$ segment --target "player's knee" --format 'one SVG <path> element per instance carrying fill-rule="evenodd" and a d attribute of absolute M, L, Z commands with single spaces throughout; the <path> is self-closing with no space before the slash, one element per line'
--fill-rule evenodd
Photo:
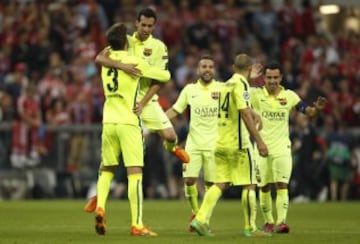
<path fill-rule="evenodd" d="M 196 184 L 197 180 L 197 178 L 184 178 L 184 184 L 188 186 L 190 186 Z"/>
<path fill-rule="evenodd" d="M 177 136 L 173 128 L 168 128 L 160 132 L 161 137 L 165 140 L 169 142 L 175 142 L 177 140 Z"/>

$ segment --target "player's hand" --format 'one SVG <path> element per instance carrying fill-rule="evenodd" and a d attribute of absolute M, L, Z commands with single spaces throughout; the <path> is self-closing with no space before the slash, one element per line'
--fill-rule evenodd
<path fill-rule="evenodd" d="M 252 64 L 252 66 L 250 74 L 250 79 L 256 79 L 262 75 L 262 71 L 263 67 L 260 63 L 256 63 Z"/>
<path fill-rule="evenodd" d="M 264 142 L 259 142 L 261 143 L 257 143 L 257 148 L 260 155 L 260 156 L 265 157 L 269 156 L 268 155 L 268 149 Z"/>
<path fill-rule="evenodd" d="M 141 116 L 139 115 L 141 114 L 143 109 L 143 105 L 142 104 L 137 102 L 135 105 L 134 109 L 133 110 L 133 111 L 137 116 Z"/>
<path fill-rule="evenodd" d="M 142 75 L 141 71 L 137 68 L 136 69 L 137 64 L 127 64 L 121 63 L 120 65 L 119 63 L 119 68 L 125 72 L 126 73 L 132 76 L 140 76 Z"/>
<path fill-rule="evenodd" d="M 327 102 L 327 99 L 324 97 L 318 97 L 316 101 L 315 101 L 313 105 L 314 105 L 314 107 L 318 110 L 323 110 Z"/>

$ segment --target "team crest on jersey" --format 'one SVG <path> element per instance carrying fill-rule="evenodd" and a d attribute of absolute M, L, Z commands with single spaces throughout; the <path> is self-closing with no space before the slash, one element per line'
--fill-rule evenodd
<path fill-rule="evenodd" d="M 245 91 L 243 94 L 243 96 L 246 101 L 250 99 L 250 95 L 248 91 Z"/>
<path fill-rule="evenodd" d="M 287 102 L 286 98 L 279 98 L 278 100 L 280 104 L 280 105 L 284 106 L 288 103 Z"/>
<path fill-rule="evenodd" d="M 220 92 L 211 92 L 211 95 L 212 99 L 217 100 L 218 100 L 220 96 Z"/>
<path fill-rule="evenodd" d="M 150 56 L 152 53 L 152 49 L 146 48 L 144 48 L 143 54 L 146 56 Z"/>

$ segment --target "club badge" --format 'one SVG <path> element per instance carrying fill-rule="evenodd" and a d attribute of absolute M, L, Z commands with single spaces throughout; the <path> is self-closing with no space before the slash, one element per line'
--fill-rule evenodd
<path fill-rule="evenodd" d="M 288 103 L 287 102 L 286 98 L 279 98 L 278 100 L 280 104 L 280 105 L 284 106 Z"/>
<path fill-rule="evenodd" d="M 145 47 L 143 52 L 144 56 L 150 56 L 152 53 L 152 49 L 146 48 Z"/>
<path fill-rule="evenodd" d="M 220 92 L 211 92 L 211 95 L 212 99 L 217 100 L 218 100 L 220 96 Z"/>

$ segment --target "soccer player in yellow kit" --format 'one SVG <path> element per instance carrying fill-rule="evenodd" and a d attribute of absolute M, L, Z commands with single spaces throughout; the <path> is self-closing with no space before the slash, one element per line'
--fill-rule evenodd
<path fill-rule="evenodd" d="M 105 216 L 105 208 L 111 182 L 114 176 L 114 172 L 118 167 L 120 154 L 122 154 L 128 178 L 128 197 L 130 205 L 131 215 L 131 235 L 142 236 L 157 236 L 157 234 L 144 226 L 142 220 L 143 193 L 142 190 L 142 170 L 144 163 L 143 158 L 143 138 L 140 118 L 134 112 L 134 108 L 136 104 L 139 87 L 139 76 L 131 76 L 121 70 L 102 66 L 101 75 L 105 96 L 105 100 L 103 114 L 103 124 L 101 150 L 101 163 L 99 171 L 99 176 L 97 184 L 97 201 L 95 213 L 95 226 L 96 232 L 100 235 L 104 235 L 106 231 Z M 109 28 L 106 34 L 107 41 L 110 45 L 110 57 L 115 60 L 120 60 L 125 63 L 135 63 L 143 76 L 165 82 L 170 78 L 170 73 L 166 70 L 150 66 L 143 60 L 134 56 L 130 56 L 127 50 L 126 26 L 123 24 L 115 24 Z"/>
<path fill-rule="evenodd" d="M 156 93 L 160 88 L 160 84 L 149 78 L 145 77 L 141 77 L 139 95 L 135 106 L 134 111 L 141 119 L 146 128 L 152 131 L 156 131 L 164 140 L 164 147 L 180 159 L 183 163 L 188 163 L 190 159 L 188 155 L 182 148 L 177 145 L 177 136 L 170 121 L 158 102 L 158 97 Z M 167 70 L 168 58 L 167 48 L 163 42 L 153 37 L 151 33 L 154 29 L 157 18 L 156 14 L 151 8 L 145 8 L 139 12 L 135 25 L 137 30 L 132 36 L 128 36 L 128 50 L 129 54 L 141 58 L 151 66 L 157 67 L 161 69 Z M 136 64 L 126 64 L 118 60 L 112 60 L 108 55 L 108 48 L 105 48 L 96 58 L 96 62 L 104 66 L 117 68 L 125 71 L 134 76 L 141 74 L 140 70 L 136 68 Z M 83 209 L 88 212 L 93 212 L 96 205 L 96 196 L 92 196 Z"/>
<path fill-rule="evenodd" d="M 272 63 L 263 68 L 265 84 L 262 88 L 251 88 L 251 102 L 255 111 L 261 116 L 263 125 L 260 134 L 269 149 L 269 155 L 267 158 L 259 157 L 258 164 L 260 171 L 261 181 L 259 194 L 261 211 L 265 220 L 264 231 L 269 232 L 288 233 L 290 229 L 286 222 L 286 218 L 289 204 L 288 185 L 292 170 L 291 142 L 289 138 L 289 119 L 290 113 L 294 108 L 309 117 L 314 117 L 318 111 L 322 110 L 326 103 L 326 99 L 320 96 L 312 107 L 307 105 L 296 93 L 281 86 L 282 76 L 281 66 L 276 63 Z M 277 220 L 273 221 L 272 206 L 271 185 L 275 184 L 276 190 L 276 206 Z"/>
<path fill-rule="evenodd" d="M 250 98 L 250 87 L 248 80 L 251 72 L 252 64 L 250 57 L 244 54 L 240 54 L 235 57 L 234 66 L 235 73 L 224 85 L 221 91 L 219 109 L 220 110 L 218 124 L 218 138 L 216 143 L 215 156 L 215 182 L 205 194 L 202 204 L 196 216 L 190 224 L 200 236 L 214 236 L 208 225 L 209 219 L 216 204 L 225 189 L 232 185 L 240 185 L 243 187 L 241 199 L 243 209 L 245 226 L 244 231 L 244 235 L 249 237 L 256 236 L 269 236 L 271 235 L 258 230 L 255 223 L 256 219 L 256 167 L 254 159 L 253 146 L 250 140 L 250 134 L 256 143 L 260 156 L 267 156 L 268 151 L 255 126 L 254 117 L 254 113 L 251 109 Z"/>
<path fill-rule="evenodd" d="M 158 102 L 158 97 L 156 94 L 160 88 L 160 84 L 153 80 L 148 78 L 141 78 L 140 86 L 139 99 L 134 110 L 141 118 L 146 128 L 152 131 L 156 131 L 164 140 L 164 147 L 170 152 L 180 159 L 183 163 L 188 163 L 190 159 L 187 153 L 182 148 L 177 145 L 177 136 L 173 127 L 170 121 Z M 146 61 L 149 65 L 158 67 L 164 69 L 168 69 L 168 53 L 166 45 L 158 39 L 153 37 L 152 33 L 155 27 L 157 17 L 155 12 L 149 8 L 145 8 L 139 12 L 137 19 L 135 23 L 137 31 L 128 37 L 129 46 L 128 50 L 130 54 L 141 58 Z M 125 70 L 131 74 L 137 74 L 136 69 L 132 69 L 130 65 L 124 65 L 123 62 L 115 62 L 107 57 L 106 49 L 97 56 L 96 61 L 102 65 L 110 67 L 114 67 Z"/>
<path fill-rule="evenodd" d="M 166 113 L 169 118 L 172 119 L 185 111 L 188 106 L 190 110 L 190 120 L 189 131 L 186 142 L 185 150 L 188 152 L 191 159 L 191 163 L 183 165 L 183 170 L 184 188 L 185 196 L 191 207 L 192 213 L 191 220 L 195 216 L 199 209 L 198 202 L 198 193 L 197 182 L 201 169 L 203 169 L 205 185 L 206 189 L 213 184 L 215 171 L 214 166 L 214 156 L 215 144 L 217 137 L 217 125 L 219 101 L 221 82 L 214 80 L 215 72 L 215 66 L 213 58 L 209 56 L 202 56 L 199 61 L 197 71 L 200 78 L 194 83 L 188 84 L 184 87 L 175 103 Z"/>

